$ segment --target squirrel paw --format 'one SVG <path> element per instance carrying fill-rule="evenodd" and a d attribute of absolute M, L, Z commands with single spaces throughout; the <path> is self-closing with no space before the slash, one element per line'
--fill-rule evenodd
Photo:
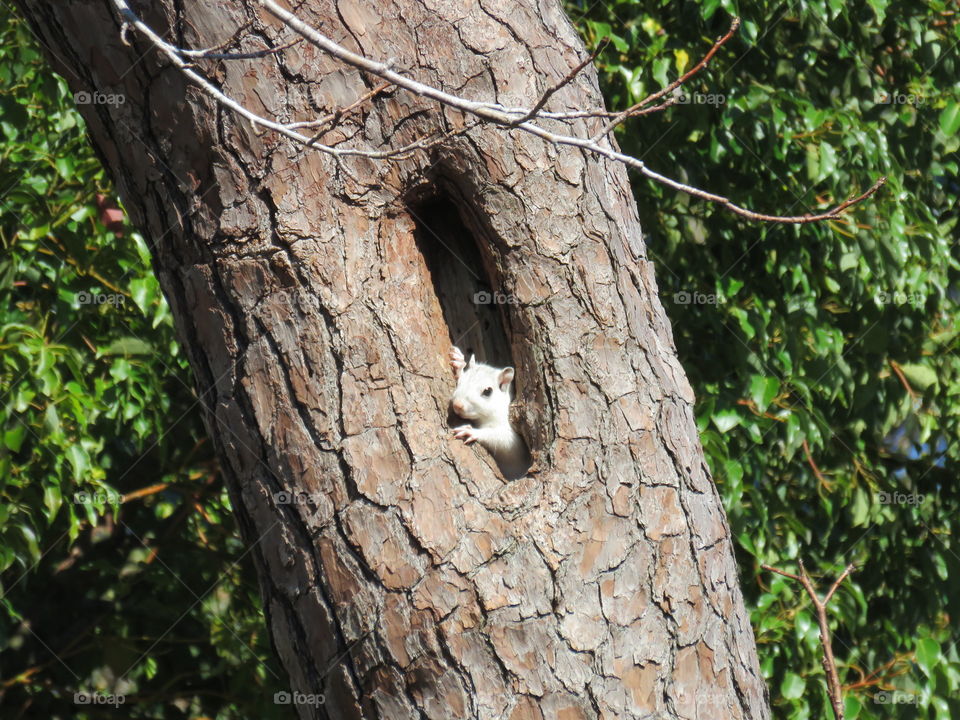
<path fill-rule="evenodd" d="M 465 444 L 471 444 L 479 439 L 477 428 L 471 425 L 463 425 L 453 429 L 453 433 L 455 438 L 464 440 Z"/>
<path fill-rule="evenodd" d="M 466 361 L 460 349 L 456 346 L 452 346 L 449 352 L 449 363 L 454 372 L 455 377 L 459 378 L 460 373 L 466 365 Z"/>

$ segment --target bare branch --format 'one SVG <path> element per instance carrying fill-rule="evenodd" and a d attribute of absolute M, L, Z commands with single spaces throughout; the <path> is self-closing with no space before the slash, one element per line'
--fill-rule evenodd
<path fill-rule="evenodd" d="M 835 581 L 824 598 L 823 603 L 824 607 L 829 603 L 831 598 L 845 578 L 857 568 L 854 564 L 849 564 L 844 570 L 842 574 Z"/>
<path fill-rule="evenodd" d="M 615 115 L 611 121 L 598 133 L 591 140 L 597 141 L 627 119 L 633 116 L 641 114 L 639 110 L 650 103 L 672 92 L 678 88 L 691 77 L 705 67 L 722 45 L 730 39 L 740 26 L 740 17 L 735 17 L 732 21 L 728 32 L 717 40 L 705 56 L 688 71 L 675 81 L 646 97 L 631 107 Z"/>
<path fill-rule="evenodd" d="M 177 67 L 188 77 L 199 85 L 209 94 L 222 104 L 256 124 L 273 130 L 291 139 L 301 142 L 307 142 L 309 138 L 287 128 L 282 124 L 263 118 L 247 109 L 223 93 L 202 76 L 192 70 L 188 64 L 181 58 L 176 48 L 168 43 L 159 36 L 132 11 L 126 0 L 113 0 L 115 5 L 128 24 L 136 28 L 154 45 Z M 331 147 L 332 155 L 337 152 Z"/>
<path fill-rule="evenodd" d="M 220 46 L 204 50 L 189 50 L 180 48 L 176 48 L 176 52 L 183 57 L 226 60 L 255 59 L 268 56 L 285 50 L 303 41 L 303 38 L 297 38 L 283 45 L 258 51 L 229 53 L 219 53 Z"/>
<path fill-rule="evenodd" d="M 793 216 L 782 216 L 763 214 L 737 205 L 725 197 L 677 181 L 648 168 L 641 160 L 601 145 L 595 140 L 550 131 L 529 120 L 533 118 L 567 121 L 574 118 L 605 117 L 619 118 L 623 113 L 611 115 L 603 110 L 569 113 L 545 113 L 541 109 L 551 95 L 571 81 L 588 63 L 581 63 L 562 80 L 544 94 L 532 108 L 505 108 L 497 104 L 470 100 L 453 95 L 395 72 L 389 64 L 377 62 L 348 50 L 303 22 L 272 0 L 261 0 L 261 4 L 272 14 L 312 44 L 346 64 L 379 77 L 387 83 L 507 129 L 515 129 L 530 133 L 552 144 L 572 146 L 626 165 L 654 181 L 703 200 L 719 205 L 736 214 L 752 220 L 785 223 L 808 223 L 837 218 L 844 210 L 868 198 L 884 184 L 886 178 L 881 178 L 866 192 L 822 213 Z M 346 110 L 340 110 L 320 119 L 284 124 L 258 115 L 225 94 L 206 78 L 194 71 L 184 57 L 220 57 L 238 59 L 246 54 L 183 50 L 168 43 L 135 15 L 125 0 L 112 0 L 124 20 L 122 36 L 131 25 L 138 30 L 190 79 L 218 102 L 236 112 L 255 125 L 272 130 L 293 141 L 340 159 L 353 156 L 375 159 L 402 159 L 415 152 L 426 150 L 452 137 L 470 131 L 478 123 L 465 123 L 461 129 L 422 137 L 402 147 L 382 150 L 369 150 L 351 147 L 334 147 L 317 142 L 322 132 L 309 137 L 299 132 L 299 128 L 322 126 L 339 119 Z M 732 34 L 739 23 L 735 20 L 729 31 L 694 68 L 669 86 L 645 99 L 648 104 L 676 87 L 705 65 L 717 50 Z M 672 99 L 653 107 L 632 109 L 633 114 L 644 114 L 661 110 L 676 102 Z M 260 52 L 270 54 L 290 46 L 286 45 Z M 350 106 L 351 110 L 370 97 L 365 96 Z"/>
<path fill-rule="evenodd" d="M 275 131 L 292 140 L 316 149 L 339 159 L 350 156 L 360 156 L 372 159 L 402 159 L 419 150 L 424 150 L 434 146 L 454 135 L 466 132 L 473 127 L 468 122 L 463 129 L 421 138 L 402 147 L 378 151 L 349 148 L 338 148 L 317 143 L 313 139 L 298 132 L 290 126 L 270 120 L 254 113 L 222 92 L 205 78 L 197 73 L 180 57 L 179 49 L 165 41 L 137 17 L 130 8 L 126 0 L 113 0 L 114 4 L 125 19 L 127 25 L 135 27 L 177 67 L 189 78 L 195 82 L 214 99 L 246 118 L 253 124 Z"/>
<path fill-rule="evenodd" d="M 783 576 L 789 578 L 798 582 L 803 582 L 800 576 L 788 572 L 762 563 L 761 567 L 765 570 L 770 571 Z"/>
<path fill-rule="evenodd" d="M 824 476 L 814 460 L 807 441 L 805 438 L 802 442 L 802 447 L 806 456 L 807 461 L 820 485 L 822 487 L 829 490 L 832 486 L 831 482 Z"/>
<path fill-rule="evenodd" d="M 186 52 L 201 54 L 210 53 L 217 53 L 238 42 L 242 34 L 253 24 L 253 20 L 248 20 L 236 29 L 232 35 L 226 40 L 205 50 L 189 51 Z M 196 29 L 191 22 L 190 26 L 196 31 Z"/>
<path fill-rule="evenodd" d="M 850 563 L 832 585 L 822 601 L 817 594 L 816 589 L 801 560 L 800 564 L 800 574 L 796 575 L 780 569 L 764 564 L 760 566 L 764 569 L 792 579 L 800 583 L 810 597 L 816 611 L 820 635 L 820 640 L 824 653 L 822 664 L 826 675 L 828 694 L 830 698 L 835 720 L 843 720 L 844 712 L 841 686 L 832 647 L 827 615 L 827 606 L 830 600 L 843 581 L 857 567 Z"/>
<path fill-rule="evenodd" d="M 529 121 L 519 122 L 506 110 L 490 104 L 468 100 L 406 77 L 396 72 L 387 64 L 377 62 L 348 50 L 305 23 L 272 0 L 261 0 L 261 4 L 272 14 L 317 47 L 334 57 L 356 68 L 373 74 L 413 93 L 504 127 L 523 130 L 554 144 L 573 146 L 624 164 L 637 170 L 650 179 L 680 191 L 722 206 L 734 213 L 753 220 L 795 224 L 808 223 L 837 218 L 842 211 L 872 195 L 886 182 L 882 177 L 866 192 L 822 213 L 796 216 L 778 216 L 759 213 L 737 205 L 725 197 L 684 184 L 651 170 L 641 160 L 601 145 L 593 140 L 551 132 Z M 725 35 L 697 66 L 702 66 L 725 40 Z M 735 22 L 731 32 L 737 28 Z"/>
<path fill-rule="evenodd" d="M 296 122 L 287 124 L 287 127 L 292 129 L 306 127 L 314 127 L 336 122 L 344 116 L 372 98 L 391 87 L 390 83 L 384 83 L 371 90 L 346 107 L 340 108 L 324 117 L 309 121 Z"/>
<path fill-rule="evenodd" d="M 541 97 L 531 110 L 521 117 L 513 121 L 513 125 L 518 125 L 528 121 L 537 116 L 548 100 L 554 94 L 560 89 L 571 82 L 583 69 L 594 62 L 599 55 L 607 46 L 609 41 L 607 37 L 600 44 L 590 56 L 584 60 L 573 69 L 560 81 L 546 91 Z"/>

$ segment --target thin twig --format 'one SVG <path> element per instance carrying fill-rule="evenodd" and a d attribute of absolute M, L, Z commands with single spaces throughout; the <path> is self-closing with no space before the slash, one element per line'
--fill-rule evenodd
<path fill-rule="evenodd" d="M 740 26 L 740 17 L 734 17 L 730 27 L 725 35 L 717 39 L 713 46 L 700 61 L 678 79 L 641 100 L 633 106 L 615 115 L 611 121 L 598 133 L 591 139 L 596 142 L 624 121 L 634 115 L 642 108 L 648 104 L 672 92 L 679 87 L 691 77 L 705 67 L 719 49 L 723 45 L 730 39 Z"/>
<path fill-rule="evenodd" d="M 122 495 L 120 499 L 121 504 L 137 499 L 162 492 L 169 487 L 169 483 L 160 482 Z"/>
<path fill-rule="evenodd" d="M 891 367 L 897 376 L 907 392 L 912 399 L 916 399 L 919 395 L 915 392 L 903 373 L 898 363 L 891 359 L 889 363 Z"/>
<path fill-rule="evenodd" d="M 805 438 L 802 442 L 802 447 L 806 456 L 808 463 L 813 471 L 815 476 L 820 484 L 825 488 L 829 490 L 831 486 L 830 482 L 826 479 L 815 462 L 812 456 L 807 440 Z"/>
<path fill-rule="evenodd" d="M 307 136 L 293 130 L 286 125 L 264 118 L 254 113 L 223 93 L 205 78 L 192 70 L 190 66 L 178 54 L 176 48 L 165 41 L 137 17 L 130 8 L 126 0 L 113 0 L 114 4 L 130 26 L 136 27 L 154 45 L 163 52 L 172 63 L 216 100 L 246 118 L 252 123 L 275 131 L 288 138 L 305 145 L 312 140 Z M 347 156 L 360 156 L 372 159 L 403 159 L 415 151 L 427 149 L 453 135 L 467 130 L 444 133 L 438 136 L 421 138 L 403 147 L 380 151 L 364 150 L 353 148 L 336 148 L 314 142 L 311 147 L 340 159 Z"/>
<path fill-rule="evenodd" d="M 604 38 L 592 54 L 574 68 L 560 81 L 544 92 L 538 102 L 526 114 L 511 123 L 515 125 L 519 125 L 535 118 L 552 95 L 568 84 L 586 67 L 594 62 L 599 55 L 607 46 L 609 42 L 609 38 Z"/>
<path fill-rule="evenodd" d="M 386 82 L 369 91 L 349 105 L 338 109 L 321 118 L 318 118 L 314 120 L 289 123 L 286 126 L 291 129 L 315 127 L 335 122 L 364 103 L 370 100 L 391 86 L 391 84 Z"/>
<path fill-rule="evenodd" d="M 219 52 L 237 42 L 240 38 L 242 33 L 249 29 L 253 23 L 253 20 L 248 20 L 238 27 L 228 39 L 216 45 L 204 50 L 186 51 L 197 54 L 214 53 Z M 187 21 L 188 24 L 196 34 L 197 29 L 191 22 Z"/>
<path fill-rule="evenodd" d="M 224 53 L 216 52 L 217 48 L 212 48 L 204 50 L 189 50 L 181 48 L 175 48 L 178 54 L 185 57 L 206 59 L 229 60 L 254 59 L 265 57 L 286 50 L 303 41 L 302 37 L 293 40 L 283 45 L 258 51 L 229 53 Z"/>
<path fill-rule="evenodd" d="M 822 664 L 826 675 L 828 692 L 833 710 L 835 720 L 843 720 L 844 714 L 842 690 L 833 653 L 827 615 L 827 606 L 830 600 L 843 581 L 852 572 L 857 568 L 854 564 L 849 564 L 835 581 L 821 602 L 816 589 L 801 560 L 799 564 L 801 574 L 797 575 L 765 564 L 761 565 L 762 569 L 784 576 L 800 583 L 806 591 L 814 605 L 817 617 L 820 635 L 820 640 L 824 653 Z"/>
<path fill-rule="evenodd" d="M 837 218 L 846 209 L 868 198 L 884 184 L 886 178 L 881 178 L 866 192 L 822 213 L 793 216 L 779 216 L 759 213 L 737 205 L 727 198 L 675 180 L 650 169 L 641 160 L 584 138 L 552 132 L 524 118 L 554 119 L 580 117 L 611 117 L 607 112 L 547 113 L 537 109 L 507 108 L 491 103 L 468 100 L 406 77 L 394 71 L 389 64 L 377 62 L 348 50 L 303 22 L 272 0 L 261 0 L 261 4 L 273 15 L 321 50 L 351 66 L 379 77 L 391 84 L 501 127 L 526 131 L 552 144 L 576 147 L 632 168 L 654 181 L 703 200 L 719 205 L 734 213 L 751 220 L 797 224 Z M 254 124 L 274 131 L 289 139 L 332 156 L 339 161 L 349 156 L 396 160 L 433 147 L 451 137 L 466 132 L 477 124 L 467 123 L 459 130 L 422 137 L 402 147 L 383 150 L 368 150 L 352 147 L 335 147 L 318 143 L 316 135 L 309 137 L 297 131 L 294 127 L 307 127 L 304 123 L 283 124 L 258 115 L 228 96 L 197 72 L 181 56 L 182 50 L 168 43 L 135 15 L 126 0 L 113 0 L 124 21 L 124 28 L 134 26 L 182 72 L 218 102 L 234 111 Z M 736 28 L 736 20 L 727 35 L 720 39 L 700 63 L 661 93 L 649 96 L 648 103 L 660 97 L 706 64 L 719 47 Z M 648 110 L 652 112 L 668 106 L 669 101 Z"/>
<path fill-rule="evenodd" d="M 486 103 L 468 100 L 406 77 L 394 71 L 389 64 L 377 62 L 348 50 L 305 23 L 272 0 L 261 0 L 261 4 L 272 14 L 320 49 L 347 64 L 377 76 L 422 97 L 428 98 L 501 126 L 523 130 L 554 144 L 577 147 L 621 163 L 637 170 L 650 179 L 687 194 L 722 206 L 734 213 L 753 220 L 795 224 L 801 224 L 836 218 L 845 209 L 866 199 L 878 190 L 887 180 L 882 177 L 864 193 L 822 213 L 796 216 L 779 216 L 759 213 L 737 205 L 727 198 L 674 180 L 650 169 L 639 159 L 600 145 L 589 139 L 554 133 L 528 121 L 517 124 L 509 114 Z"/>

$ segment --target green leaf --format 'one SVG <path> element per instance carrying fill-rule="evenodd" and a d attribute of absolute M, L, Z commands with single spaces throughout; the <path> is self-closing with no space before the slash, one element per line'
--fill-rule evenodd
<path fill-rule="evenodd" d="M 11 452 L 15 453 L 19 452 L 26 434 L 27 429 L 22 421 L 17 423 L 14 427 L 8 430 L 4 434 L 4 444 Z"/>
<path fill-rule="evenodd" d="M 831 144 L 825 142 L 820 144 L 819 149 L 819 178 L 821 179 L 832 175 L 835 173 L 837 165 L 837 153 Z"/>
<path fill-rule="evenodd" d="M 930 700 L 936 712 L 936 720 L 954 720 L 954 716 L 952 712 L 949 704 L 943 697 L 933 696 Z"/>
<path fill-rule="evenodd" d="M 929 637 L 918 640 L 915 652 L 917 662 L 921 669 L 928 677 L 932 677 L 934 669 L 940 661 L 940 647 L 936 640 Z"/>
<path fill-rule="evenodd" d="M 720 5 L 720 0 L 705 0 L 701 5 L 701 14 L 704 20 L 709 20 L 713 15 Z"/>
<path fill-rule="evenodd" d="M 805 688 L 805 682 L 803 678 L 792 672 L 787 672 L 781 685 L 781 694 L 783 698 L 795 700 L 803 696 Z"/>
<path fill-rule="evenodd" d="M 752 555 L 757 556 L 757 549 L 751 536 L 746 533 L 741 533 L 737 538 L 740 545 Z"/>
<path fill-rule="evenodd" d="M 858 487 L 854 492 L 851 510 L 851 522 L 854 527 L 862 527 L 867 524 L 870 511 L 870 506 L 867 494 L 863 489 Z"/>
<path fill-rule="evenodd" d="M 868 3 L 873 10 L 876 16 L 877 25 L 882 25 L 884 22 L 887 8 L 889 0 L 868 0 Z"/>
<path fill-rule="evenodd" d="M 55 161 L 55 166 L 60 176 L 65 180 L 70 180 L 75 173 L 76 165 L 74 158 L 70 156 L 60 156 Z"/>
<path fill-rule="evenodd" d="M 120 355 L 148 355 L 153 352 L 153 348 L 151 344 L 139 338 L 130 336 L 120 338 L 112 342 L 108 345 L 98 350 L 98 357 Z"/>
<path fill-rule="evenodd" d="M 52 522 L 62 504 L 62 497 L 59 486 L 49 484 L 44 489 L 44 503 L 46 510 L 46 515 L 48 522 Z"/>
<path fill-rule="evenodd" d="M 951 102 L 941 111 L 939 119 L 940 128 L 945 135 L 951 136 L 957 132 L 960 127 L 960 102 Z"/>
<path fill-rule="evenodd" d="M 86 452 L 76 444 L 72 444 L 66 448 L 65 454 L 72 468 L 74 480 L 78 482 L 84 480 L 89 466 L 89 461 Z"/>
<path fill-rule="evenodd" d="M 754 403 L 759 411 L 764 412 L 779 392 L 780 384 L 776 378 L 757 375 L 751 377 L 750 390 L 751 399 Z"/>
<path fill-rule="evenodd" d="M 715 412 L 711 419 L 713 423 L 721 433 L 725 433 L 740 424 L 742 420 L 741 415 L 735 410 L 729 409 Z"/>
<path fill-rule="evenodd" d="M 913 388 L 918 390 L 923 391 L 937 383 L 937 375 L 932 369 L 924 365 L 916 364 L 903 364 L 898 366 Z"/>

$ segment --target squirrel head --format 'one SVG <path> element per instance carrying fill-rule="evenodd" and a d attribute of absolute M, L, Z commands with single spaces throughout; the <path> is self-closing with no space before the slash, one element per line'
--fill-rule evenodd
<path fill-rule="evenodd" d="M 499 422 L 509 423 L 509 410 L 511 399 L 510 389 L 514 376 L 514 368 L 510 367 L 499 369 L 476 361 L 475 356 L 472 354 L 461 372 L 451 402 L 452 411 L 462 418 L 476 422 L 479 426 L 495 424 Z"/>

